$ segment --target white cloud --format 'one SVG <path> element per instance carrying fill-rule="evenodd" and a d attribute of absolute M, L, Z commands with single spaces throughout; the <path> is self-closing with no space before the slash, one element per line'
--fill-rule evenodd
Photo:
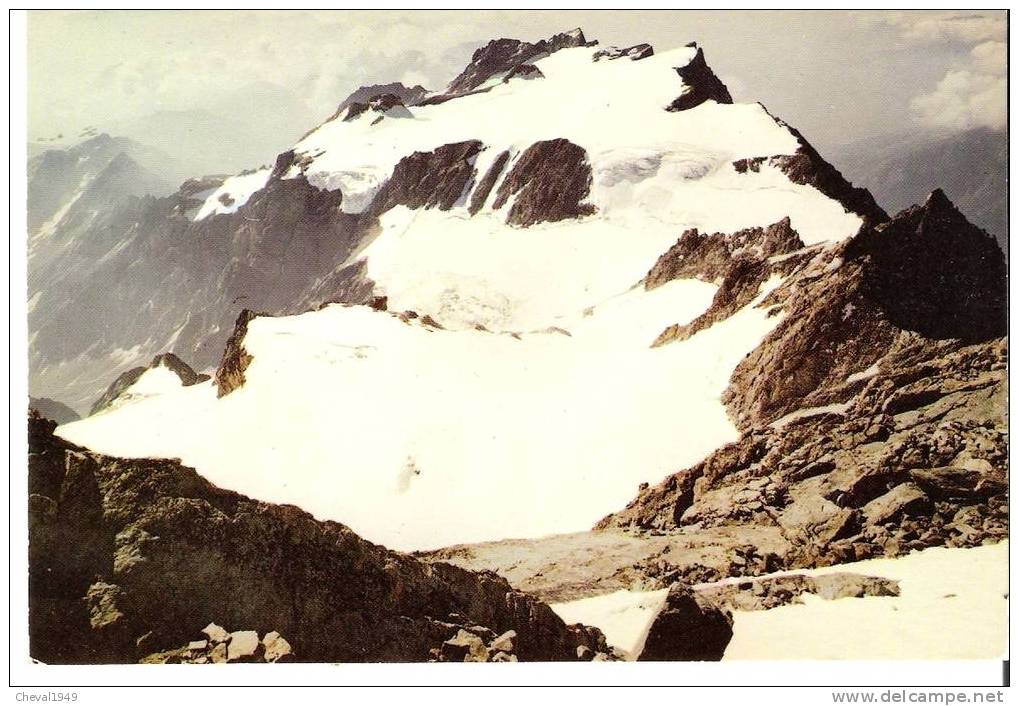
<path fill-rule="evenodd" d="M 420 71 L 410 70 L 404 73 L 400 79 L 400 82 L 407 86 L 422 85 L 429 89 L 429 77 Z"/>
<path fill-rule="evenodd" d="M 994 40 L 999 41 L 1004 40 L 1006 32 L 1005 12 L 995 12 L 983 13 L 959 11 L 930 11 L 890 12 L 882 11 L 865 13 L 868 18 L 877 23 L 889 25 L 896 29 L 900 37 L 908 41 L 923 43 L 936 42 L 959 42 L 970 44 Z"/>
<path fill-rule="evenodd" d="M 932 91 L 916 96 L 910 105 L 919 121 L 930 128 L 941 130 L 964 130 L 979 127 L 1004 129 L 1006 118 L 1007 78 L 1006 73 L 1006 45 L 999 41 L 985 41 L 972 48 L 967 58 L 948 71 Z"/>

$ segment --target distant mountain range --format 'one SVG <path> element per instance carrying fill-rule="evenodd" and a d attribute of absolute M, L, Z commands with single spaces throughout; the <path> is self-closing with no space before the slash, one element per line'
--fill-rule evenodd
<path fill-rule="evenodd" d="M 885 209 L 894 214 L 914 203 L 939 186 L 974 224 L 990 232 L 1004 249 L 1008 241 L 1006 203 L 1007 185 L 1008 143 L 1006 133 L 985 129 L 976 129 L 931 140 L 908 135 L 862 141 L 834 150 L 832 156 L 842 172 L 853 182 L 865 185 Z"/>

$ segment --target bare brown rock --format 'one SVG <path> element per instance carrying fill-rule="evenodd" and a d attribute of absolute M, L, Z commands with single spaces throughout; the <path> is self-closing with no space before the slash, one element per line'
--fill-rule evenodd
<path fill-rule="evenodd" d="M 654 52 L 653 47 L 649 44 L 645 43 L 641 43 L 625 48 L 621 48 L 614 46 L 607 47 L 606 49 L 595 52 L 592 57 L 593 61 L 608 60 L 614 60 L 625 58 L 635 61 L 653 56 Z"/>
<path fill-rule="evenodd" d="M 463 196 L 468 186 L 475 177 L 474 159 L 482 148 L 482 142 L 475 140 L 462 142 L 443 145 L 429 152 L 415 152 L 398 162 L 389 180 L 374 199 L 371 208 L 373 214 L 378 215 L 397 205 L 403 205 L 409 208 L 436 208 L 449 211 Z"/>
<path fill-rule="evenodd" d="M 785 605 L 802 603 L 802 594 L 809 593 L 827 600 L 855 597 L 878 596 L 892 597 L 900 595 L 898 582 L 891 579 L 848 573 L 832 573 L 815 576 L 796 574 L 759 578 L 736 582 L 731 581 L 699 588 L 696 591 L 718 605 L 733 611 L 751 611 L 768 610 Z"/>
<path fill-rule="evenodd" d="M 131 662 L 187 644 L 206 626 L 211 644 L 221 637 L 214 625 L 242 626 L 259 634 L 274 630 L 287 637 L 300 661 L 422 661 L 462 629 L 494 636 L 515 630 L 514 653 L 520 660 L 575 660 L 578 645 L 603 654 L 608 650 L 600 631 L 580 625 L 566 626 L 547 605 L 515 590 L 495 574 L 471 572 L 445 563 L 427 564 L 367 542 L 339 523 L 318 521 L 295 507 L 264 504 L 216 487 L 176 461 L 114 458 L 86 452 L 51 435 L 55 424 L 36 416 L 29 419 L 29 486 L 46 491 L 56 511 L 34 515 L 30 529 L 30 649 L 33 657 L 47 663 Z M 233 633 L 228 641 L 216 643 L 207 659 L 212 662 L 228 660 L 235 640 L 251 641 L 247 633 Z"/>
<path fill-rule="evenodd" d="M 260 315 L 248 309 L 243 309 L 237 318 L 234 329 L 226 344 L 220 364 L 216 371 L 215 378 L 217 386 L 217 396 L 221 397 L 244 385 L 244 372 L 254 357 L 244 348 L 244 337 L 246 336 L 249 323 Z"/>
<path fill-rule="evenodd" d="M 105 392 L 92 406 L 90 414 L 95 414 L 107 408 L 140 378 L 146 371 L 159 367 L 166 367 L 177 375 L 182 385 L 188 386 L 200 383 L 208 380 L 210 376 L 197 373 L 176 355 L 171 352 L 167 352 L 154 357 L 147 367 L 141 366 L 129 370 L 120 375 L 110 385 Z"/>
<path fill-rule="evenodd" d="M 685 85 L 685 91 L 665 109 L 674 112 L 692 109 L 708 100 L 712 100 L 718 103 L 732 104 L 732 98 L 726 87 L 706 63 L 702 49 L 698 48 L 694 58 L 685 66 L 675 68 Z"/>
<path fill-rule="evenodd" d="M 510 156 L 509 151 L 503 151 L 496 158 L 489 169 L 473 191 L 469 207 L 469 211 L 473 216 L 480 211 L 484 206 L 495 184 L 504 171 Z"/>
<path fill-rule="evenodd" d="M 496 75 L 510 72 L 519 65 L 529 63 L 541 57 L 565 48 L 585 46 L 589 45 L 582 31 L 578 28 L 569 32 L 560 33 L 550 38 L 533 43 L 512 39 L 496 39 L 474 52 L 470 64 L 449 85 L 445 93 L 447 97 L 468 94 Z"/>
<path fill-rule="evenodd" d="M 578 218 L 594 213 L 594 206 L 582 202 L 589 194 L 592 178 L 592 174 L 586 151 L 581 147 L 563 138 L 534 143 L 522 153 L 498 188 L 493 208 L 500 209 L 513 196 L 513 201 L 506 222 L 517 226 L 528 226 L 542 222 Z"/>
<path fill-rule="evenodd" d="M 669 591 L 665 605 L 650 627 L 639 661 L 717 661 L 722 659 L 726 648 L 732 637 L 733 620 L 730 612 L 718 606 L 706 595 L 695 592 L 680 584 L 675 584 Z"/>

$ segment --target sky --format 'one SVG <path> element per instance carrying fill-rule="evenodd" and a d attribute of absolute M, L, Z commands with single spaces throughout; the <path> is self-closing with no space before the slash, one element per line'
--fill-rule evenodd
<path fill-rule="evenodd" d="M 30 140 L 62 134 L 68 139 L 90 126 L 157 142 L 168 121 L 181 122 L 181 111 L 204 111 L 204 120 L 223 125 L 236 123 L 251 151 L 246 160 L 265 153 L 265 163 L 327 117 L 344 97 L 362 84 L 396 81 L 440 89 L 464 67 L 475 48 L 496 37 L 513 37 L 533 41 L 577 26 L 606 46 L 650 42 L 660 51 L 696 41 L 737 102 L 758 101 L 799 130 L 822 151 L 874 137 L 943 135 L 975 127 L 1003 128 L 1006 110 L 1006 18 L 1004 12 L 693 11 L 288 11 L 183 11 L 36 11 L 28 14 L 28 123 Z"/>

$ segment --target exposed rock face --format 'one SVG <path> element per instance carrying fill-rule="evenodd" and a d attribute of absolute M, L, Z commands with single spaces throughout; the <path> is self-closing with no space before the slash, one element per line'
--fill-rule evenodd
<path fill-rule="evenodd" d="M 698 48 L 694 58 L 685 66 L 675 68 L 686 87 L 683 94 L 674 100 L 666 109 L 671 112 L 676 112 L 694 108 L 708 100 L 712 100 L 718 103 L 731 104 L 733 100 L 726 87 L 706 63 L 702 49 Z"/>
<path fill-rule="evenodd" d="M 733 620 L 730 612 L 717 606 L 711 599 L 680 584 L 670 588 L 665 605 L 652 624 L 638 661 L 720 661 L 733 634 L 732 628 Z"/>
<path fill-rule="evenodd" d="M 185 386 L 190 386 L 208 380 L 210 376 L 197 373 L 188 365 L 176 355 L 170 351 L 156 356 L 152 361 L 149 367 L 154 368 L 160 366 L 166 367 L 177 375 L 181 382 Z"/>
<path fill-rule="evenodd" d="M 430 152 L 416 152 L 400 160 L 394 169 L 392 176 L 376 197 L 372 206 L 372 213 L 380 214 L 397 205 L 404 205 L 410 208 L 437 208 L 447 211 L 462 198 L 476 173 L 473 162 L 483 145 L 478 139 L 443 145 Z"/>
<path fill-rule="evenodd" d="M 477 214 L 484 206 L 495 184 L 502 175 L 510 156 L 509 151 L 503 151 L 496 158 L 489 169 L 473 191 L 469 207 L 469 212 L 473 215 Z"/>
<path fill-rule="evenodd" d="M 30 353 L 30 388 L 34 396 L 58 396 L 73 407 L 87 408 L 103 393 L 92 380 L 110 380 L 171 347 L 198 369 L 217 365 L 239 307 L 284 314 L 304 311 L 336 296 L 324 282 L 377 227 L 373 219 L 339 211 L 343 194 L 316 189 L 303 177 L 283 179 L 295 157 L 290 151 L 280 158 L 267 185 L 233 213 L 192 220 L 200 205 L 221 182 L 220 178 L 190 181 L 178 192 L 164 199 L 132 198 L 115 207 L 71 213 L 52 238 L 40 239 L 35 248 L 29 274 L 29 294 L 37 298 L 28 319 L 33 336 Z M 123 351 L 138 350 L 135 360 L 124 360 Z M 321 285 L 317 299 L 310 299 L 313 286 Z M 330 279 L 338 290 L 349 284 Z M 159 305 L 142 306 L 151 299 Z"/>
<path fill-rule="evenodd" d="M 649 57 L 654 55 L 653 47 L 649 44 L 645 43 L 629 46 L 631 47 L 622 48 L 611 46 L 603 50 L 599 50 L 593 54 L 592 61 L 609 60 L 614 60 L 622 58 L 628 58 L 635 61 Z"/>
<path fill-rule="evenodd" d="M 901 212 L 886 225 L 867 232 L 847 249 L 847 256 L 869 258 L 871 263 L 864 275 L 864 290 L 878 302 L 895 325 L 935 339 L 956 338 L 975 341 L 1006 335 L 1007 331 L 1006 263 L 993 237 L 969 223 L 941 191 L 936 189 L 924 203 Z"/>
<path fill-rule="evenodd" d="M 935 197 L 922 206 L 903 212 L 879 228 L 865 231 L 832 250 L 821 252 L 762 302 L 762 306 L 781 305 L 787 315 L 734 372 L 723 398 L 741 429 L 768 423 L 801 408 L 822 406 L 845 402 L 853 392 L 854 383 L 847 378 L 874 365 L 893 351 L 913 351 L 910 355 L 935 357 L 960 348 L 960 342 L 973 342 L 1004 334 L 1004 259 L 988 235 L 970 226 L 954 209 L 947 209 Z M 909 329 L 940 339 L 920 338 Z M 919 227 L 920 235 L 908 235 Z"/>
<path fill-rule="evenodd" d="M 583 202 L 590 192 L 592 174 L 586 151 L 581 147 L 563 138 L 534 143 L 522 153 L 498 188 L 493 208 L 500 209 L 512 196 L 514 200 L 507 217 L 507 223 L 520 226 L 528 226 L 541 222 L 556 221 L 594 214 L 594 206 Z"/>
<path fill-rule="evenodd" d="M 215 378 L 217 389 L 217 396 L 221 397 L 242 386 L 244 382 L 244 372 L 253 359 L 252 355 L 245 349 L 243 345 L 250 321 L 260 315 L 248 309 L 243 309 L 238 317 L 232 333 L 226 344 L 220 364 L 216 371 Z"/>
<path fill-rule="evenodd" d="M 695 278 L 707 282 L 716 282 L 724 277 L 731 266 L 733 258 L 739 254 L 753 255 L 759 259 L 765 259 L 803 249 L 804 245 L 787 217 L 765 228 L 749 228 L 730 234 L 718 233 L 702 234 L 696 229 L 687 230 L 671 248 L 659 258 L 644 280 L 645 288 L 651 290 L 675 279 Z"/>
<path fill-rule="evenodd" d="M 91 453 L 51 436 L 55 423 L 35 416 L 29 418 L 30 566 L 30 645 L 32 657 L 47 663 L 131 662 L 187 644 L 211 621 L 249 628 L 256 635 L 278 630 L 301 661 L 424 661 L 462 630 L 494 638 L 514 630 L 513 653 L 519 660 L 577 660 L 579 648 L 607 656 L 604 638 L 598 630 L 578 625 L 566 626 L 545 604 L 514 590 L 495 574 L 470 572 L 447 564 L 427 564 L 364 541 L 341 524 L 318 521 L 294 507 L 264 504 L 216 487 L 176 461 L 119 459 Z M 229 661 L 231 644 L 237 639 L 250 659 L 266 658 L 268 636 L 252 647 L 252 635 L 235 633 L 208 652 L 210 661 Z M 208 642 L 223 638 L 213 629 Z"/>
<path fill-rule="evenodd" d="M 732 261 L 720 286 L 707 310 L 688 324 L 679 324 L 668 327 L 656 340 L 652 345 L 657 346 L 676 340 L 684 340 L 719 321 L 726 319 L 750 303 L 756 297 L 761 285 L 767 277 L 769 270 L 767 263 L 754 257 L 740 255 Z"/>
<path fill-rule="evenodd" d="M 520 64 L 509 71 L 503 79 L 503 83 L 507 83 L 512 80 L 516 79 L 531 80 L 544 78 L 544 75 L 539 68 L 531 64 Z"/>
<path fill-rule="evenodd" d="M 89 414 L 95 414 L 107 408 L 140 378 L 146 371 L 159 367 L 165 367 L 177 375 L 182 385 L 188 386 L 209 380 L 209 376 L 197 373 L 175 354 L 169 352 L 155 356 L 147 367 L 137 367 L 127 371 L 114 380 L 103 395 L 94 403 Z"/>
<path fill-rule="evenodd" d="M 801 596 L 806 592 L 827 600 L 833 600 L 852 597 L 881 596 L 900 596 L 898 581 L 890 579 L 849 573 L 834 573 L 816 576 L 796 574 L 725 583 L 699 588 L 697 592 L 714 603 L 734 611 L 750 611 L 767 610 L 784 605 L 802 603 Z"/>
<path fill-rule="evenodd" d="M 776 527 L 790 545 L 765 570 L 834 564 L 937 546 L 970 546 L 1007 537 L 1007 489 L 1006 353 L 1003 339 L 947 351 L 936 348 L 913 336 L 914 346 L 895 350 L 882 359 L 878 371 L 846 388 L 849 401 L 842 412 L 819 413 L 745 432 L 742 438 L 654 487 L 644 489 L 626 509 L 604 520 L 598 525 L 659 530 Z M 676 566 L 675 579 L 686 578 Z"/>
<path fill-rule="evenodd" d="M 37 411 L 41 416 L 55 421 L 59 424 L 64 424 L 79 420 L 81 417 L 77 412 L 59 401 L 48 398 L 39 398 L 29 397 L 29 407 Z"/>
<path fill-rule="evenodd" d="M 146 194 L 164 195 L 173 191 L 172 180 L 177 171 L 170 158 L 124 137 L 115 137 L 102 133 L 66 149 L 48 149 L 30 158 L 27 167 L 27 222 L 29 233 L 34 233 L 59 213 L 72 199 L 91 209 Z M 171 180 L 168 184 L 166 178 L 169 173 Z"/>
<path fill-rule="evenodd" d="M 356 103 L 367 105 L 371 100 L 381 96 L 395 96 L 404 106 L 412 106 L 429 94 L 427 89 L 419 85 L 409 87 L 399 82 L 383 84 L 375 84 L 361 87 L 353 92 L 339 104 L 336 110 L 329 120 L 336 120 L 347 108 Z"/>
<path fill-rule="evenodd" d="M 350 264 L 341 265 L 332 272 L 319 280 L 308 289 L 304 300 L 309 303 L 316 302 L 319 307 L 332 303 L 371 304 L 375 299 L 375 282 L 368 276 L 366 262 L 362 259 Z"/>
<path fill-rule="evenodd" d="M 401 117 L 412 117 L 412 113 L 405 106 L 399 96 L 392 94 L 383 94 L 372 98 L 364 103 L 357 102 L 350 104 L 343 118 L 345 122 L 353 121 L 368 113 L 374 114 L 372 125 L 376 124 L 384 117 L 390 116 Z"/>
<path fill-rule="evenodd" d="M 813 146 L 806 140 L 800 132 L 783 121 L 773 117 L 776 123 L 789 130 L 798 141 L 799 146 L 795 154 L 766 157 L 755 157 L 735 161 L 734 166 L 738 172 L 759 171 L 761 164 L 766 163 L 782 170 L 790 180 L 796 183 L 812 186 L 831 198 L 839 202 L 849 211 L 862 217 L 866 225 L 876 225 L 887 220 L 888 216 L 865 188 L 855 187 L 833 166 L 823 159 Z"/>
<path fill-rule="evenodd" d="M 568 32 L 560 33 L 548 39 L 533 43 L 512 39 L 502 39 L 494 40 L 474 52 L 470 64 L 449 85 L 445 92 L 447 96 L 465 94 L 471 92 L 496 75 L 509 72 L 522 64 L 531 63 L 536 59 L 564 48 L 590 46 L 580 28 Z"/>
<path fill-rule="evenodd" d="M 672 532 L 727 528 L 736 533 L 774 526 L 789 545 L 743 573 L 837 563 L 943 545 L 966 546 L 1003 539 L 1007 532 L 1006 346 L 1000 305 L 1005 292 L 1004 265 L 991 238 L 968 224 L 937 192 L 924 203 L 833 248 L 797 255 L 785 282 L 759 305 L 784 309 L 786 317 L 735 370 L 723 398 L 744 436 L 653 487 L 644 487 L 626 509 L 603 520 L 598 526 Z M 690 232 L 659 260 L 645 282 L 649 288 L 677 277 L 726 278 L 747 250 L 729 247 L 727 239 Z M 700 570 L 663 554 L 640 564 L 644 573 L 673 580 L 706 580 Z M 935 300 L 949 314 L 939 324 L 952 338 L 924 337 L 902 323 L 934 321 L 933 311 L 918 300 Z M 787 235 L 773 239 L 787 249 L 796 245 Z"/>
<path fill-rule="evenodd" d="M 804 252 L 800 256 L 780 257 L 805 250 L 788 217 L 766 228 L 745 229 L 730 235 L 718 233 L 703 236 L 695 229 L 686 231 L 672 248 L 660 257 L 645 279 L 645 288 L 651 290 L 674 279 L 695 278 L 710 282 L 722 280 L 710 306 L 705 312 L 689 323 L 670 326 L 662 332 L 653 344 L 657 346 L 689 337 L 732 315 L 750 303 L 757 295 L 762 284 L 773 274 L 783 274 L 794 270 L 813 255 Z"/>

